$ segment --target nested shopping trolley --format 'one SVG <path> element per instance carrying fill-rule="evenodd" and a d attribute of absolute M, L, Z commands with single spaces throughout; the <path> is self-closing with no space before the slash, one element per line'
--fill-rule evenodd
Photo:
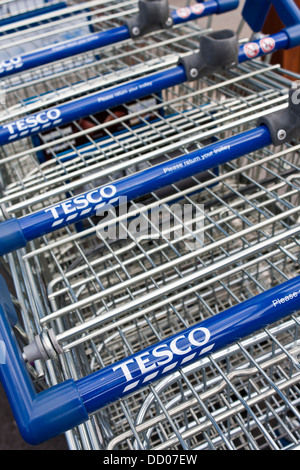
<path fill-rule="evenodd" d="M 1 126 L 1 262 L 0 376 L 22 434 L 29 442 L 38 443 L 64 431 L 70 449 L 142 450 L 267 449 L 298 449 L 300 437 L 299 414 L 299 301 L 300 297 L 299 236 L 299 76 L 254 58 L 260 39 L 251 41 L 254 60 L 240 60 L 193 77 L 190 52 L 198 48 L 198 36 L 208 34 L 189 23 L 173 42 L 158 36 L 140 39 L 144 44 L 128 42 L 129 53 L 116 62 L 115 57 L 104 58 L 106 73 L 116 77 L 108 90 L 99 64 L 83 64 L 84 70 L 97 71 L 99 80 L 92 91 L 114 95 L 140 77 L 149 84 L 159 63 L 162 71 L 180 67 L 178 82 L 122 103 L 103 115 L 90 114 L 5 141 Z M 80 101 L 95 83 L 75 69 L 70 77 L 60 70 L 61 77 L 71 82 L 62 87 L 48 79 L 52 89 L 38 93 L 28 86 L 31 101 L 9 102 L 2 112 L 5 131 L 24 116 L 33 116 L 70 103 L 68 92 L 77 90 Z M 232 50 L 238 60 L 249 42 L 241 42 Z M 208 39 L 231 41 L 233 36 L 223 34 Z M 288 37 L 293 43 L 296 35 L 293 24 Z M 173 28 L 159 34 L 176 37 Z"/>

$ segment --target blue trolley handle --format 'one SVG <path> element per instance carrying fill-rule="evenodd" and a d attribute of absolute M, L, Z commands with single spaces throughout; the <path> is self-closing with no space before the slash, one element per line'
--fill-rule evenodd
<path fill-rule="evenodd" d="M 80 119 L 124 104 L 163 90 L 183 83 L 189 80 L 194 80 L 213 73 L 218 73 L 231 68 L 238 64 L 273 52 L 277 50 L 290 48 L 300 44 L 300 29 L 298 25 L 289 27 L 274 35 L 239 46 L 236 35 L 230 30 L 219 31 L 200 37 L 200 52 L 196 52 L 179 59 L 178 65 L 167 70 L 114 87 L 107 90 L 94 93 L 90 95 L 53 108 L 43 110 L 39 112 L 0 126 L 0 146 L 61 126 Z"/>
<path fill-rule="evenodd" d="M 299 9 L 294 0 L 246 0 L 243 8 L 242 15 L 244 19 L 248 24 L 254 32 L 260 32 L 262 29 L 272 4 L 274 6 L 278 15 L 286 27 L 292 26 L 296 26 L 300 24 L 300 13 Z"/>
<path fill-rule="evenodd" d="M 272 144 L 279 145 L 299 137 L 300 133 L 300 110 L 299 89 L 294 87 L 290 91 L 288 107 L 281 111 L 275 112 L 259 120 L 258 127 L 187 154 L 162 163 L 137 173 L 71 198 L 65 201 L 25 216 L 19 219 L 13 218 L 0 223 L 0 256 L 26 246 L 28 242 L 67 226 L 96 215 L 103 215 L 105 211 L 114 206 L 118 206 L 125 198 L 130 201 L 209 169 L 233 160 L 241 156 L 258 150 Z"/>
<path fill-rule="evenodd" d="M 78 39 L 66 41 L 61 43 L 52 45 L 30 53 L 10 58 L 0 62 L 0 79 L 14 74 L 52 63 L 53 62 L 93 50 L 118 43 L 133 38 L 137 38 L 153 31 L 160 29 L 167 28 L 201 18 L 213 14 L 218 14 L 235 9 L 239 5 L 239 0 L 209 0 L 200 5 L 182 8 L 169 12 L 168 0 L 139 0 L 139 13 L 135 16 L 127 21 L 123 26 L 117 27 L 107 31 L 91 34 Z"/>
<path fill-rule="evenodd" d="M 77 381 L 71 380 L 61 383 L 40 393 L 35 392 L 22 355 L 12 329 L 16 321 L 16 314 L 7 287 L 0 276 L 0 379 L 6 393 L 16 421 L 24 440 L 31 444 L 38 444 L 58 435 L 86 421 L 91 413 L 152 383 L 177 370 L 250 335 L 283 318 L 300 310 L 300 276 L 297 277 L 254 297 L 145 349 L 135 354 Z"/>

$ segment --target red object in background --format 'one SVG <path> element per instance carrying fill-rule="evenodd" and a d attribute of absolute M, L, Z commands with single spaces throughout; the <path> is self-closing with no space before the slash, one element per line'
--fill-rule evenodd
<path fill-rule="evenodd" d="M 113 121 L 118 118 L 125 116 L 127 114 L 127 110 L 123 107 L 112 109 L 112 114 L 105 111 L 95 115 L 96 121 L 99 123 L 104 124 Z M 88 117 L 87 118 L 83 118 L 76 122 L 83 131 L 84 130 L 90 129 L 98 125 L 94 121 L 92 118 Z M 94 132 L 90 132 L 89 136 L 95 140 L 99 139 L 107 135 L 104 129 L 99 129 Z M 85 144 L 91 141 L 85 136 L 76 138 L 75 145 L 77 146 Z M 110 126 L 110 132 L 114 133 L 121 129 L 120 123 L 115 125 Z M 73 129 L 73 133 L 78 132 L 78 127 L 72 124 Z"/>
<path fill-rule="evenodd" d="M 59 130 L 52 130 L 44 132 L 39 136 L 43 144 L 63 136 L 73 136 L 81 130 L 87 130 L 102 124 L 110 123 L 117 119 L 130 114 L 133 113 L 133 117 L 127 123 L 130 127 L 137 125 L 142 122 L 139 117 L 134 114 L 138 111 L 143 111 L 145 108 L 145 113 L 141 113 L 144 119 L 154 119 L 155 115 L 150 111 L 149 113 L 148 108 L 156 104 L 157 104 L 156 98 L 150 96 L 143 99 L 138 102 L 134 101 L 124 106 L 119 106 L 109 111 L 103 111 L 94 115 L 79 119 L 78 121 L 70 123 L 60 127 Z M 75 147 L 81 146 L 86 144 L 90 144 L 92 139 L 96 141 L 108 135 L 104 127 L 88 133 L 88 135 L 79 136 L 50 149 L 44 150 L 43 157 L 45 160 L 49 160 L 53 158 L 53 151 L 57 154 L 70 149 L 70 144 Z M 119 131 L 125 130 L 120 121 L 109 125 L 109 132 L 113 134 Z"/>

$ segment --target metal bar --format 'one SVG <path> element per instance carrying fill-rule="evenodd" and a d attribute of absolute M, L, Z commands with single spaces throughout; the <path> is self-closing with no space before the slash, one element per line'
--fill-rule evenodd
<path fill-rule="evenodd" d="M 287 238 L 299 235 L 299 228 L 296 228 L 278 235 L 273 239 L 267 240 L 247 249 L 242 252 L 215 263 L 211 266 L 199 270 L 195 273 L 170 283 L 166 286 L 137 299 L 101 315 L 65 331 L 57 336 L 57 340 L 61 345 L 71 338 L 81 334 L 86 333 L 83 337 L 75 339 L 66 345 L 66 349 L 71 348 L 80 344 L 101 334 L 103 329 L 88 333 L 88 331 L 100 325 L 108 320 L 112 320 L 139 307 L 140 308 L 149 302 L 168 294 L 168 299 L 159 301 L 155 306 L 156 309 L 161 308 L 170 303 L 180 299 L 182 296 L 182 292 L 172 295 L 169 294 L 179 289 L 192 282 L 197 282 L 206 275 L 215 273 L 221 268 L 225 268 L 236 262 L 258 253 L 278 241 L 279 242 Z M 41 324 L 44 325 L 54 320 L 75 310 L 83 307 L 92 302 L 97 300 L 101 297 L 101 293 L 89 297 L 83 301 L 68 305 L 61 309 L 49 314 L 41 320 Z M 205 287 L 209 285 L 214 281 L 220 280 L 227 276 L 227 272 L 222 275 L 216 275 L 208 281 L 202 281 L 201 286 Z M 137 316 L 144 315 L 152 311 L 153 305 L 150 309 L 144 308 L 139 312 Z M 195 291 L 197 287 L 192 287 L 185 290 L 185 296 Z M 236 268 L 231 268 L 231 273 L 233 274 L 242 270 L 244 266 Z M 251 261 L 245 264 L 245 268 L 252 265 Z M 154 273 L 149 272 L 149 276 Z M 135 278 L 133 282 L 138 282 Z M 203 255 L 206 249 L 203 249 Z M 179 259 L 179 262 L 184 260 Z"/>
<path fill-rule="evenodd" d="M 7 256 L 17 299 L 12 298 L 24 322 L 22 337 L 27 345 L 38 335 L 45 343 L 47 358 L 55 352 L 46 341 L 49 328 L 53 328 L 53 344 L 63 351 L 58 360 L 36 361 L 27 365 L 34 382 L 56 386 L 70 379 L 75 380 L 114 365 L 161 343 L 167 338 L 180 336 L 185 330 L 299 274 L 299 144 L 264 147 L 239 159 L 150 193 L 141 200 L 130 201 L 129 210 L 111 208 L 111 217 L 97 220 L 95 216 L 29 242 L 26 248 Z M 155 383 L 150 380 L 140 389 L 106 405 L 72 431 L 66 431 L 70 448 L 87 449 L 244 449 L 289 449 L 299 443 L 299 318 L 293 314 L 272 326 L 209 355 L 204 355 Z M 86 119 L 95 124 L 92 132 L 76 122 L 71 125 L 75 132 L 60 139 L 63 129 L 57 128 L 49 141 L 46 133 L 40 136 L 43 146 L 33 147 L 30 139 L 10 144 L 2 149 L 1 182 L 4 189 L 0 202 L 4 214 L 20 217 L 76 198 L 107 185 L 114 185 L 117 179 L 163 162 L 172 164 L 172 159 L 208 144 L 252 128 L 257 118 L 275 111 L 285 112 L 286 94 L 292 83 L 284 77 L 300 78 L 256 60 L 202 78 L 197 85 L 186 82 L 164 92 L 162 102 L 151 101 L 149 121 L 141 110 L 106 123 L 94 115 Z M 11 78 L 10 103 L 17 98 L 22 104 L 19 115 L 58 105 L 64 94 L 59 92 L 90 93 L 89 85 L 102 87 L 102 79 L 89 80 L 99 75 L 98 64 L 109 79 L 116 69 L 127 72 L 132 61 L 146 74 L 149 66 L 162 63 L 160 56 L 171 58 L 170 67 L 177 62 L 169 47 L 179 29 L 160 33 L 155 39 L 146 36 L 137 44 L 128 40 L 111 60 L 110 54 L 115 48 L 105 48 L 105 59 L 89 65 L 79 58 L 68 62 L 70 73 L 51 75 L 51 80 L 36 80 L 29 89 L 30 73 Z M 192 25 L 184 29 L 175 51 L 190 51 L 197 28 Z M 139 222 L 155 233 L 150 239 L 132 230 Z M 35 110 L 27 108 L 26 94 L 38 96 Z M 41 164 L 36 157 L 38 149 L 44 149 L 51 160 Z M 182 219 L 178 207 L 183 210 L 187 204 L 197 211 Z M 137 362 L 146 368 L 152 364 L 144 354 Z M 159 224 L 152 222 L 153 211 L 163 214 Z M 156 350 L 167 355 L 158 357 L 157 362 L 169 359 L 167 349 Z M 171 229 L 164 228 L 165 213 L 170 220 Z M 58 64 L 42 70 L 51 73 Z M 18 385 L 12 393 L 14 400 L 19 392 Z M 66 394 L 56 396 L 62 404 Z M 53 100 L 43 104 L 43 95 Z M 180 338 L 175 344 L 184 351 Z M 46 437 L 43 428 L 36 435 Z M 39 423 L 49 421 L 45 414 Z M 127 365 L 130 374 L 134 362 Z M 85 63 L 75 68 L 76 61 Z M 196 215 L 200 203 L 201 215 Z"/>
<path fill-rule="evenodd" d="M 245 78 L 250 80 L 251 78 L 261 74 L 261 70 L 255 70 L 248 73 L 242 77 L 238 76 L 224 81 L 221 83 L 211 85 L 213 86 L 208 86 L 203 90 L 197 90 L 190 93 L 186 96 L 186 99 L 195 99 L 199 95 L 219 89 L 223 86 L 227 86 L 240 81 Z M 32 153 L 32 149 L 13 154 L 0 159 L 0 164 L 6 164 Z M 37 151 L 48 149 L 51 145 L 59 145 L 68 141 L 70 139 L 69 135 L 64 137 L 55 139 L 53 142 L 40 145 L 34 149 Z M 132 117 L 140 116 L 140 110 L 135 113 L 133 113 L 128 116 L 114 119 L 114 123 L 122 123 Z M 77 138 L 88 135 L 91 131 L 90 128 L 86 130 L 81 130 L 73 134 L 73 138 Z M 165 102 L 163 102 L 151 107 L 149 111 L 157 111 L 161 109 L 165 106 Z M 104 123 L 95 126 L 92 130 L 99 130 L 112 124 L 110 123 Z M 169 101 L 170 105 L 180 103 L 181 97 L 179 96 Z M 275 100 L 270 102 L 271 105 L 284 100 L 284 96 L 280 96 Z M 275 70 L 279 66 L 273 65 L 266 70 Z M 240 120 L 236 122 L 239 126 L 244 121 Z M 193 142 L 194 137 L 190 137 L 189 142 Z M 258 115 L 251 117 L 254 119 L 260 116 Z M 188 144 L 188 138 L 184 141 Z M 190 135 L 193 131 L 188 131 Z M 213 126 L 216 123 L 212 123 Z M 202 136 L 204 137 L 204 132 Z"/>
<path fill-rule="evenodd" d="M 224 163 L 271 144 L 271 138 L 269 130 L 264 126 L 260 127 L 217 143 L 162 164 L 153 167 L 136 174 L 117 181 L 112 185 L 107 185 L 70 199 L 61 204 L 51 207 L 19 219 L 14 218 L 0 224 L 1 242 L 1 251 L 2 255 L 26 245 L 27 242 L 46 234 L 101 212 L 106 205 L 117 206 L 120 202 L 120 198 L 126 197 L 129 201 L 158 189 L 220 164 Z"/>
<path fill-rule="evenodd" d="M 38 20 L 41 21 L 49 20 L 61 15 L 69 15 L 69 14 L 82 11 L 83 7 L 81 2 L 80 4 L 76 4 L 68 6 L 65 5 L 63 9 L 52 11 L 42 14 L 38 14 Z M 11 29 L 15 29 L 30 25 L 30 23 L 35 23 L 37 20 L 37 16 L 15 21 L 11 24 L 0 26 L 0 34 L 8 31 Z M 98 6 L 104 6 L 102 5 L 111 1 L 112 0 L 93 0 L 89 1 L 84 1 L 84 8 L 87 9 L 92 8 Z M 131 3 L 136 3 L 135 1 Z M 10 0 L 13 2 L 14 0 Z"/>
<path fill-rule="evenodd" d="M 16 420 L 28 442 L 39 443 L 83 422 L 88 419 L 88 413 L 92 413 L 111 402 L 132 393 L 138 389 L 199 359 L 257 331 L 264 327 L 298 311 L 300 307 L 300 275 L 261 294 L 243 302 L 223 312 L 129 357 L 77 381 L 66 381 L 39 394 L 35 393 L 29 379 L 25 364 L 21 357 L 9 324 L 15 322 L 15 313 L 6 287 L 2 284 L 2 298 L 0 322 L 0 337 L 5 345 L 7 353 L 5 363 L 0 363 L 1 381 L 9 398 Z"/>
<path fill-rule="evenodd" d="M 153 75 L 127 83 L 118 87 L 108 89 L 103 92 L 92 94 L 86 97 L 68 103 L 56 108 L 49 109 L 13 122 L 0 126 L 0 146 L 17 140 L 35 135 L 44 130 L 49 130 L 98 112 L 109 109 L 146 96 L 185 82 L 187 78 L 186 72 L 183 66 L 179 65 L 175 67 Z M 265 55 L 270 53 L 276 48 L 289 47 L 289 38 L 286 31 L 267 38 L 266 47 L 260 40 L 260 46 L 257 46 L 256 55 L 248 54 L 245 50 L 246 45 L 239 47 L 239 61 L 243 62 L 257 56 Z M 300 41 L 300 32 L 297 38 L 298 44 Z"/>
<path fill-rule="evenodd" d="M 206 320 L 164 341 L 89 376 L 78 380 L 76 384 L 88 412 L 93 412 L 110 402 L 136 390 L 151 381 L 160 379 L 166 374 L 172 372 L 204 355 L 225 347 L 229 344 L 238 340 L 285 316 L 298 311 L 300 307 L 300 276 L 236 306 L 224 312 Z"/>
<path fill-rule="evenodd" d="M 96 33 L 74 40 L 68 41 L 32 52 L 27 54 L 5 60 L 0 68 L 0 77 L 2 78 L 63 59 L 86 52 L 94 50 L 121 42 L 131 38 L 128 27 L 125 25 L 107 31 Z M 199 6 L 189 7 L 171 12 L 171 17 L 174 25 L 178 25 L 187 22 L 196 20 L 202 17 L 214 14 L 219 12 L 219 6 L 217 1 L 213 0 L 209 0 Z"/>

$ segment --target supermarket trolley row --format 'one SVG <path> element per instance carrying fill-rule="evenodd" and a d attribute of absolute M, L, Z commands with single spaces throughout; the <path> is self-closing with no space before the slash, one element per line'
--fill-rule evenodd
<path fill-rule="evenodd" d="M 299 77 L 276 66 L 254 59 L 202 76 L 196 80 L 185 80 L 102 111 L 5 143 L 1 146 L 2 220 L 0 227 L 3 275 L 10 291 L 2 284 L 1 346 L 1 379 L 24 437 L 34 443 L 65 431 L 70 449 L 148 450 L 215 449 L 290 449 L 299 446 L 299 271 L 299 158 L 297 88 L 290 88 Z M 126 44 L 104 48 L 99 58 L 47 76 L 37 76 L 31 87 L 22 74 L 8 78 L 8 94 L 1 118 L 4 126 L 16 119 L 72 102 L 74 92 L 81 99 L 141 77 L 147 81 L 160 66 L 162 72 L 174 67 L 182 53 L 187 57 L 199 47 L 199 38 L 208 34 L 193 22 L 176 29 L 167 29 Z M 18 224 L 22 229 L 21 238 L 38 226 L 43 227 L 51 221 L 51 230 L 42 229 L 20 246 L 7 248 Z M 286 136 L 269 131 L 280 122 L 279 132 L 287 115 L 292 129 Z M 125 193 L 133 196 L 118 201 L 114 189 L 125 181 Z M 108 194 L 110 204 L 103 204 Z"/>

